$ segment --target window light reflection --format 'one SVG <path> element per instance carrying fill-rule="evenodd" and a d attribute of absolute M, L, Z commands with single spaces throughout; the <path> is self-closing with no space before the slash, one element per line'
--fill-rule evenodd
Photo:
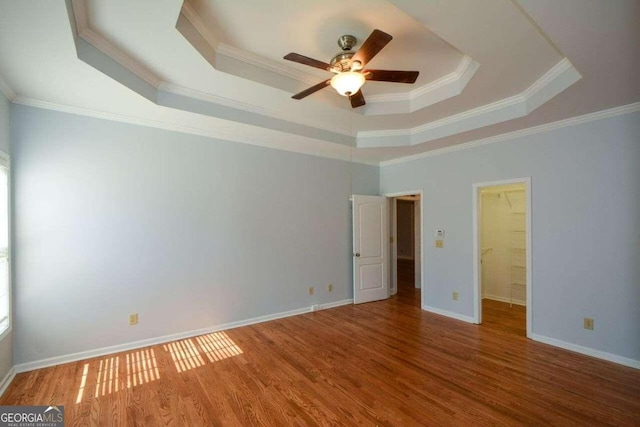
<path fill-rule="evenodd" d="M 242 350 L 223 332 L 217 332 L 197 337 L 196 338 L 210 362 L 218 361 L 227 358 L 242 354 Z"/>
<path fill-rule="evenodd" d="M 84 366 L 83 372 L 77 398 L 75 403 L 79 403 L 81 402 L 86 384 L 86 380 L 89 368 L 89 364 L 87 362 Z"/>
<path fill-rule="evenodd" d="M 242 354 L 242 350 L 223 332 L 217 332 L 199 336 L 194 339 L 186 339 L 170 343 L 163 346 L 166 351 L 170 353 L 176 369 L 179 373 L 203 366 L 206 362 L 202 355 L 206 356 L 209 362 L 214 362 L 238 355 Z"/>
<path fill-rule="evenodd" d="M 205 362 L 202 358 L 196 346 L 191 339 L 184 339 L 186 340 L 177 341 L 164 345 L 164 349 L 170 353 L 178 372 L 183 372 L 198 367 L 203 366 Z"/>
<path fill-rule="evenodd" d="M 127 366 L 127 388 L 129 388 L 156 380 L 160 378 L 159 371 L 157 365 L 154 349 L 150 348 L 126 354 Z"/>
<path fill-rule="evenodd" d="M 118 391 L 119 385 L 118 377 L 119 367 L 119 357 L 112 357 L 100 361 L 99 366 L 97 380 L 95 390 L 95 397 L 102 396 L 112 393 L 114 391 Z"/>

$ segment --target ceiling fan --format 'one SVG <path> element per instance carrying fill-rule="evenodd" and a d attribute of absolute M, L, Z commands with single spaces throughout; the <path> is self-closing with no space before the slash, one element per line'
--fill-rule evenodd
<path fill-rule="evenodd" d="M 419 75 L 419 71 L 407 71 L 364 69 L 365 65 L 376 55 L 392 40 L 392 36 L 380 30 L 375 29 L 356 53 L 351 50 L 357 41 L 356 37 L 349 35 L 343 35 L 338 40 L 338 44 L 343 51 L 332 58 L 330 64 L 295 53 L 287 54 L 284 59 L 335 73 L 333 77 L 317 84 L 293 96 L 292 99 L 301 99 L 329 85 L 333 87 L 339 94 L 349 98 L 352 108 L 356 108 L 366 104 L 361 89 L 366 80 L 413 84 Z"/>

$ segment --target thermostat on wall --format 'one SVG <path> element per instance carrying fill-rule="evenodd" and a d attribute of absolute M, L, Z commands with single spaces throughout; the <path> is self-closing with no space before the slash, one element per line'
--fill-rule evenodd
<path fill-rule="evenodd" d="M 444 238 L 444 230 L 434 230 L 434 237 L 439 238 Z"/>

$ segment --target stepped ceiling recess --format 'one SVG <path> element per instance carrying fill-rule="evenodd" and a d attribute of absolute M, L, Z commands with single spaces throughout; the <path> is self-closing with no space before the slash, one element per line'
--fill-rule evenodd
<path fill-rule="evenodd" d="M 471 142 L 500 140 L 504 135 L 616 107 L 636 108 L 640 97 L 640 2 L 636 0 L 450 0 L 446 1 L 382 0 L 240 0 L 34 0 L 16 1 L 0 0 L 0 89 L 12 102 L 316 155 L 372 164 L 462 147 Z M 341 50 L 335 41 L 345 33 L 357 37 L 356 51 L 375 28 L 392 35 L 394 39 L 367 64 L 367 68 L 420 71 L 415 84 L 366 82 L 362 90 L 367 104 L 355 109 L 330 86 L 303 99 L 294 101 L 291 96 L 328 78 L 332 73 L 282 59 L 291 51 L 327 62 Z"/>

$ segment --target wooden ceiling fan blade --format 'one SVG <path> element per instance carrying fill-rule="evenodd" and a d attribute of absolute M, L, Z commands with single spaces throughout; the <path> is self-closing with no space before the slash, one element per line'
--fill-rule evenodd
<path fill-rule="evenodd" d="M 328 79 L 315 85 L 297 94 L 292 96 L 293 99 L 297 99 L 298 100 L 310 95 L 322 89 L 328 85 L 331 79 Z"/>
<path fill-rule="evenodd" d="M 350 96 L 349 98 L 352 108 L 356 108 L 362 106 L 366 104 L 362 91 L 363 90 L 359 90 L 356 94 Z"/>
<path fill-rule="evenodd" d="M 416 81 L 420 71 L 408 71 L 386 70 L 375 70 L 369 69 L 362 72 L 367 80 L 378 81 L 413 84 Z"/>
<path fill-rule="evenodd" d="M 327 63 L 295 53 L 289 53 L 282 59 L 284 59 L 313 67 L 321 69 L 328 71 L 331 69 L 331 65 Z"/>
<path fill-rule="evenodd" d="M 392 36 L 376 28 L 365 41 L 358 51 L 352 56 L 352 61 L 359 61 L 364 66 L 392 40 Z"/>

